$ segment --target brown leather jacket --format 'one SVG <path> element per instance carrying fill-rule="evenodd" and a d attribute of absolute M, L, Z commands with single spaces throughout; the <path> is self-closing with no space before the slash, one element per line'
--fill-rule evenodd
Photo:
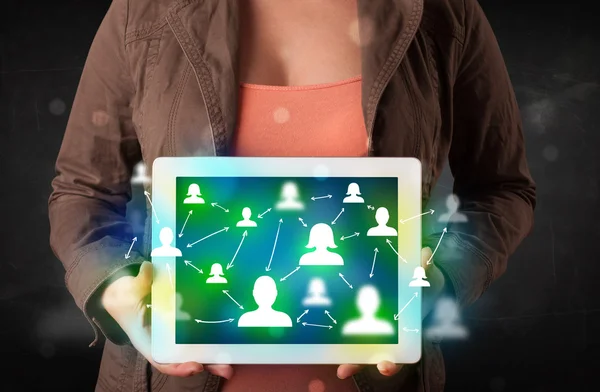
<path fill-rule="evenodd" d="M 108 337 L 98 382 L 98 391 L 218 390 L 219 378 L 204 373 L 184 380 L 157 374 L 129 344 L 116 324 L 97 304 L 97 297 L 108 278 L 131 272 L 150 254 L 148 237 L 130 259 L 123 258 L 131 243 L 131 229 L 125 218 L 125 206 L 131 196 L 130 179 L 133 165 L 142 159 L 149 165 L 159 156 L 225 155 L 236 127 L 238 81 L 238 10 L 236 0 L 114 0 L 95 38 L 80 81 L 56 167 L 57 171 L 50 200 L 51 246 L 66 269 L 66 285 L 92 325 Z M 372 156 L 416 156 L 423 164 L 423 208 L 447 158 L 456 181 L 454 189 L 470 222 L 467 229 L 451 227 L 434 260 L 447 277 L 461 306 L 472 304 L 505 269 L 508 257 L 532 228 L 535 190 L 526 162 L 520 116 L 506 68 L 492 30 L 476 0 L 358 0 L 361 20 L 371 20 L 375 39 L 362 48 L 362 105 Z M 423 359 L 417 366 L 422 391 L 443 390 L 444 370 L 438 343 L 425 341 Z M 361 391 L 386 389 L 365 371 L 354 378 Z M 424 238 L 424 245 L 434 245 L 439 235 Z"/>

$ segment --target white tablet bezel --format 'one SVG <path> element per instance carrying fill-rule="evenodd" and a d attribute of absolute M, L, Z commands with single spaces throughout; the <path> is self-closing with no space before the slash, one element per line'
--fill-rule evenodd
<path fill-rule="evenodd" d="M 398 222 L 398 249 L 402 246 L 403 254 L 398 257 L 398 277 L 399 313 L 404 305 L 417 293 L 410 306 L 410 311 L 404 310 L 398 323 L 399 344 L 175 344 L 175 290 L 171 282 L 176 279 L 175 257 L 153 257 L 154 280 L 152 290 L 152 356 L 157 363 L 179 363 L 191 361 L 207 364 L 333 364 L 350 363 L 375 364 L 382 360 L 388 360 L 394 363 L 415 363 L 420 360 L 422 343 L 421 298 L 421 287 L 407 287 L 414 268 L 420 265 L 421 233 L 421 219 L 411 219 L 410 224 L 410 236 L 402 234 L 399 226 L 407 226 Z M 153 224 L 152 239 L 157 240 L 161 228 L 167 226 L 175 229 L 176 199 L 176 177 L 295 177 L 398 177 L 398 216 L 407 218 L 421 214 L 421 162 L 414 158 L 395 158 L 371 157 L 349 158 L 296 158 L 196 157 L 160 157 L 154 161 L 152 172 L 152 204 L 160 219 L 160 224 Z"/>

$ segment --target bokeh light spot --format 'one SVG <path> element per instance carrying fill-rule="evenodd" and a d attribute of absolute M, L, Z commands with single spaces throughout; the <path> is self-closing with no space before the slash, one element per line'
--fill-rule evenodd
<path fill-rule="evenodd" d="M 324 165 L 321 164 L 314 167 L 313 173 L 314 177 L 320 180 L 325 180 L 329 175 L 329 169 Z"/>
<path fill-rule="evenodd" d="M 49 110 L 51 114 L 58 116 L 63 115 L 66 110 L 66 106 L 65 102 L 58 98 L 56 98 L 49 102 Z"/>
<path fill-rule="evenodd" d="M 285 108 L 280 107 L 276 109 L 275 109 L 273 113 L 273 117 L 275 122 L 281 124 L 285 123 L 290 120 L 290 115 L 289 111 Z"/>
<path fill-rule="evenodd" d="M 504 378 L 500 377 L 495 377 L 490 380 L 490 389 L 494 392 L 500 392 L 504 391 L 506 386 L 506 382 Z"/>
<path fill-rule="evenodd" d="M 45 358 L 49 358 L 53 357 L 55 353 L 55 349 L 54 345 L 46 341 L 41 344 L 40 349 L 40 354 Z"/>
<path fill-rule="evenodd" d="M 558 156 L 558 151 L 557 147 L 552 145 L 549 145 L 544 148 L 542 153 L 544 157 L 547 161 L 553 162 L 557 160 Z"/>
<path fill-rule="evenodd" d="M 110 115 L 106 112 L 101 110 L 97 110 L 92 113 L 92 123 L 96 126 L 105 126 L 108 124 Z"/>
<path fill-rule="evenodd" d="M 319 379 L 314 379 L 309 382 L 308 389 L 309 392 L 324 392 L 326 388 L 325 389 L 325 385 L 323 381 Z"/>
<path fill-rule="evenodd" d="M 369 18 L 365 18 L 354 19 L 349 26 L 348 33 L 352 41 L 357 45 L 362 46 L 366 46 L 370 44 L 373 40 L 374 36 L 375 28 L 373 21 Z"/>

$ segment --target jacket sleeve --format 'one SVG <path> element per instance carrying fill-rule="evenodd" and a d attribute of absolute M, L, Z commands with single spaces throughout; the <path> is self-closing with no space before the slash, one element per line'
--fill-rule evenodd
<path fill-rule="evenodd" d="M 56 175 L 52 183 L 53 191 L 49 199 L 50 241 L 53 251 L 63 264 L 66 271 L 65 279 L 67 287 L 79 307 L 93 326 L 96 337 L 92 345 L 98 340 L 98 326 L 108 338 L 118 343 L 126 342 L 126 337 L 115 322 L 99 305 L 98 297 L 99 291 L 110 279 L 126 273 L 135 273 L 135 267 L 143 262 L 142 256 L 134 249 L 125 257 L 132 242 L 132 230 L 126 219 L 126 204 L 131 198 L 130 178 L 133 166 L 141 160 L 140 147 L 132 125 L 130 103 L 135 92 L 126 61 L 124 42 L 127 13 L 127 0 L 115 0 L 111 5 L 94 39 L 83 70 L 56 164 Z"/>
<path fill-rule="evenodd" d="M 449 223 L 434 260 L 449 279 L 458 303 L 462 306 L 469 305 L 479 298 L 493 281 L 503 274 L 507 266 L 507 260 L 521 242 L 529 233 L 533 226 L 535 202 L 535 186 L 527 165 L 520 113 L 504 61 L 496 39 L 489 23 L 476 0 L 465 0 L 465 37 L 459 58 L 453 93 L 453 132 L 449 156 L 449 165 L 454 178 L 454 191 L 460 202 L 460 210 L 469 220 L 465 223 Z M 442 232 L 426 237 L 424 243 L 433 249 L 437 244 Z"/>

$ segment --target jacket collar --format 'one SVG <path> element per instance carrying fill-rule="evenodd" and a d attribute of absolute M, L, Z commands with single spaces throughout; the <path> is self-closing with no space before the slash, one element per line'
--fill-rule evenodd
<path fill-rule="evenodd" d="M 207 107 L 215 142 L 215 155 L 225 155 L 236 125 L 239 78 L 238 71 L 238 59 L 239 9 L 237 0 L 177 0 L 170 8 L 167 15 L 167 20 L 192 67 L 200 85 Z M 417 30 L 423 11 L 423 0 L 358 0 L 359 33 L 364 41 L 362 48 L 362 103 L 364 119 L 370 139 L 377 105 L 385 87 L 400 63 Z"/>

